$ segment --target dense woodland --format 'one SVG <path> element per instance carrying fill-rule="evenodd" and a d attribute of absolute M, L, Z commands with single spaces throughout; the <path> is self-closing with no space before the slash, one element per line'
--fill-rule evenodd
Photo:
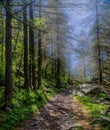
<path fill-rule="evenodd" d="M 70 84 L 76 85 L 83 82 L 92 82 L 106 85 L 110 86 L 110 35 L 109 37 L 110 29 L 110 4 L 109 0 L 97 0 L 89 1 L 91 0 L 81 2 L 74 0 L 72 1 L 52 0 L 0 0 L 0 111 L 2 111 L 3 115 L 0 115 L 0 120 L 2 120 L 1 117 L 4 117 L 4 126 L 0 127 L 5 129 L 9 127 L 6 122 L 10 122 L 10 126 L 16 125 L 14 127 L 18 126 L 22 121 L 27 119 L 39 109 L 40 109 L 49 98 L 56 93 L 65 89 Z M 74 26 L 69 25 L 69 14 L 72 10 L 77 12 L 77 9 L 83 12 L 87 12 L 89 10 L 90 12 L 86 18 L 82 20 L 83 24 L 83 28 L 79 34 L 75 33 Z M 3 111 L 8 112 L 15 113 L 7 115 Z M 15 120 L 13 119 L 18 118 Z"/>
<path fill-rule="evenodd" d="M 5 84 L 4 101 L 6 102 L 6 106 L 11 106 L 11 103 L 13 92 L 16 88 L 20 90 L 25 89 L 29 91 L 29 89 L 33 89 L 35 91 L 42 88 L 42 80 L 50 80 L 56 88 L 60 88 L 60 84 L 65 80 L 66 74 L 66 70 L 65 55 L 63 51 L 63 47 L 62 47 L 65 43 L 66 36 L 67 24 L 66 16 L 63 12 L 63 9 L 57 9 L 57 4 L 61 4 L 61 2 L 53 1 L 49 1 L 45 3 L 44 1 L 26 1 L 6 1 L 1 2 L 1 12 L 0 17 L 1 23 L 0 27 L 1 33 L 0 37 L 1 41 L 1 80 L 0 82 L 3 87 Z M 54 12 L 57 10 L 59 13 Z"/>

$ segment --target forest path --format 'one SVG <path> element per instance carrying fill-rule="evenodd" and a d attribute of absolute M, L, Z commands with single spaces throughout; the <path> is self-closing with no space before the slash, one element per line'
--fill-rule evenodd
<path fill-rule="evenodd" d="M 36 114 L 33 118 L 27 121 L 26 122 L 22 128 L 18 128 L 17 130 L 76 130 L 80 129 L 81 130 L 83 126 L 83 129 L 86 130 L 93 130 L 90 128 L 89 121 L 88 112 L 77 100 L 73 98 L 72 93 L 74 88 L 73 86 L 69 86 L 66 90 L 60 93 L 55 95 L 40 111 L 40 112 Z"/>

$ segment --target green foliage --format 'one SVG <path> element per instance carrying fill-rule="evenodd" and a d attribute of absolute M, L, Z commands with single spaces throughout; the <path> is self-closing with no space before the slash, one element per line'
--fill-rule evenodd
<path fill-rule="evenodd" d="M 0 128 L 1 129 L 10 129 L 10 130 L 19 125 L 20 125 L 21 121 L 28 119 L 31 115 L 33 115 L 36 110 L 38 109 L 37 106 L 37 105 L 22 106 L 18 105 L 20 106 L 13 107 L 15 108 L 9 113 L 5 115 L 4 116 L 2 124 Z"/>
<path fill-rule="evenodd" d="M 108 96 L 104 93 L 100 93 L 99 96 L 99 98 L 106 99 L 107 97 Z"/>
<path fill-rule="evenodd" d="M 57 91 L 54 86 L 53 88 L 51 85 L 52 85 L 52 81 L 43 80 L 42 88 L 38 90 L 34 91 L 31 89 L 28 91 L 20 89 L 22 90 L 18 91 L 20 90 L 16 88 L 14 92 L 12 101 L 13 107 L 11 112 L 7 113 L 4 114 L 3 117 L 2 123 L 0 127 L 0 130 L 12 130 L 16 128 L 14 127 L 20 126 L 21 122 L 28 119 L 36 113 L 36 111 L 40 111 L 38 110 L 52 97 L 56 92 L 57 94 Z M 64 89 L 65 87 L 63 86 L 60 90 L 60 91 Z M 46 86 L 47 84 L 48 86 L 48 87 Z"/>
<path fill-rule="evenodd" d="M 108 106 L 106 105 L 95 103 L 93 98 L 92 97 L 84 96 L 77 96 L 77 98 L 80 102 L 81 100 L 81 104 L 82 103 L 86 106 L 87 106 L 91 113 L 91 116 L 94 117 L 98 117 L 99 116 L 101 111 L 103 110 L 107 110 Z"/>
<path fill-rule="evenodd" d="M 63 86 L 67 86 L 68 84 L 68 76 L 61 76 L 61 82 Z"/>
<path fill-rule="evenodd" d="M 46 29 L 46 19 L 44 18 L 35 18 L 34 21 L 34 25 L 40 29 Z M 33 24 L 33 21 L 32 22 Z"/>
<path fill-rule="evenodd" d="M 108 106 L 103 104 L 97 103 L 94 102 L 94 98 L 93 97 L 85 96 L 77 96 L 76 98 L 89 109 L 91 115 L 91 119 L 92 117 L 93 119 L 97 117 L 101 117 L 99 116 L 103 113 L 100 112 L 105 111 L 108 109 Z M 105 128 L 101 128 L 101 130 L 109 130 L 110 128 L 109 123 L 108 126 L 103 127 Z M 102 93 L 100 94 L 100 98 L 106 98 L 106 95 Z M 110 115 L 108 114 L 103 115 L 107 117 L 110 118 Z M 100 125 L 104 122 L 99 121 L 96 123 L 99 123 Z"/>
<path fill-rule="evenodd" d="M 44 99 L 42 97 L 42 99 L 39 103 L 37 100 L 38 95 L 37 97 L 36 95 L 35 99 L 32 93 L 29 97 L 27 97 L 27 100 L 23 101 L 22 100 L 22 103 L 18 101 L 14 102 L 13 100 L 13 103 L 15 103 L 14 106 L 14 107 L 10 113 L 6 113 L 3 118 L 2 124 L 0 128 L 1 129 L 10 129 L 10 130 L 15 128 L 15 127 L 19 126 L 22 121 L 27 119 L 33 115 L 36 111 L 38 111 L 44 103 Z M 26 93 L 23 98 L 23 96 L 22 95 L 19 99 L 19 100 L 23 99 L 24 100 L 26 97 L 25 98 Z M 32 97 L 34 98 L 29 98 Z M 35 102 L 36 100 L 36 104 Z M 28 100 L 29 99 L 31 100 Z M 18 105 L 17 103 L 18 102 Z"/>

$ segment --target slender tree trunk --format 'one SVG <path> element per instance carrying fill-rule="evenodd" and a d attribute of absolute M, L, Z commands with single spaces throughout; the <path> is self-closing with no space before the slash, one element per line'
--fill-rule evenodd
<path fill-rule="evenodd" d="M 70 85 L 71 80 L 71 76 L 70 69 L 70 65 L 69 68 L 69 80 L 68 81 Z"/>
<path fill-rule="evenodd" d="M 23 59 L 23 49 L 22 47 L 22 51 L 19 63 L 19 68 L 18 73 L 19 71 L 18 79 L 19 77 L 18 87 L 20 91 L 21 82 L 20 71 Z"/>
<path fill-rule="evenodd" d="M 54 59 L 53 52 L 52 53 L 52 79 L 54 76 Z M 53 49 L 51 50 L 53 51 Z M 52 48 L 53 48 L 53 47 L 52 46 Z"/>
<path fill-rule="evenodd" d="M 84 77 L 85 81 L 87 76 L 86 75 L 86 68 L 85 59 L 83 59 L 83 69 Z"/>
<path fill-rule="evenodd" d="M 17 36 L 15 40 L 15 45 L 13 51 L 13 55 L 15 53 L 17 46 L 19 38 L 20 28 L 17 33 Z"/>
<path fill-rule="evenodd" d="M 6 106 L 11 107 L 11 103 L 13 91 L 12 75 L 12 30 L 11 23 L 12 19 L 11 12 L 11 0 L 6 0 L 6 9 L 7 7 L 6 14 L 6 59 L 5 74 L 5 88 L 4 95 L 4 99 L 6 102 Z"/>
<path fill-rule="evenodd" d="M 59 88 L 60 86 L 60 75 L 61 67 L 60 54 L 60 48 L 59 43 L 60 45 L 59 40 L 59 32 L 57 32 L 57 45 L 56 43 L 57 47 L 57 57 L 56 62 L 57 66 L 56 64 L 57 69 L 56 67 L 57 71 L 56 78 L 57 82 L 56 87 Z M 57 24 L 57 31 L 59 29 L 58 22 Z"/>
<path fill-rule="evenodd" d="M 96 0 L 96 21 L 97 27 L 96 31 L 97 35 L 97 46 L 98 60 L 98 64 L 99 78 L 99 83 L 103 82 L 102 81 L 102 69 L 101 56 L 100 42 L 99 31 L 99 26 L 98 13 L 98 1 Z"/>
<path fill-rule="evenodd" d="M 54 63 L 54 68 L 55 76 L 55 80 L 57 77 L 57 56 L 55 56 Z"/>
<path fill-rule="evenodd" d="M 38 88 L 40 88 L 42 83 L 41 84 L 42 74 L 42 43 L 41 36 L 41 32 L 42 31 L 38 30 Z M 41 19 L 41 8 L 39 5 L 39 16 Z M 40 6 L 42 1 L 40 0 L 39 0 L 39 4 Z"/>
<path fill-rule="evenodd" d="M 1 53 L 1 62 L 5 61 L 3 60 L 4 58 L 3 59 L 4 51 L 4 29 L 2 32 L 2 38 L 1 43 L 2 41 Z"/>
<path fill-rule="evenodd" d="M 29 55 L 30 53 L 29 58 L 29 86 L 31 89 L 32 85 L 32 48 L 30 47 L 32 47 L 29 43 Z M 29 40 L 30 40 L 30 39 L 29 38 Z"/>
<path fill-rule="evenodd" d="M 27 9 L 25 6 L 24 10 L 23 15 L 24 26 L 23 24 L 24 30 L 24 88 L 28 89 L 29 88 L 29 84 L 28 81 L 29 83 L 28 72 L 28 38 L 27 25 L 26 26 L 27 20 Z M 24 7 L 26 3 L 26 2 L 25 0 L 24 3 Z"/>
<path fill-rule="evenodd" d="M 4 26 L 3 19 L 3 15 L 1 13 L 1 35 L 2 33 L 1 40 L 1 45 L 2 43 L 1 50 L 1 61 L 3 64 L 3 59 L 4 47 L 3 49 L 4 43 Z M 1 11 L 2 13 L 2 9 L 1 7 Z"/>
<path fill-rule="evenodd" d="M 46 61 L 47 57 L 46 50 L 46 46 L 44 49 L 44 54 L 43 52 L 44 56 L 44 60 Z M 45 65 L 44 73 L 44 77 L 47 78 L 46 68 L 47 68 Z"/>
<path fill-rule="evenodd" d="M 32 45 L 33 39 L 32 41 L 33 34 L 31 33 L 33 33 L 31 25 L 29 28 L 29 87 L 32 87 Z M 32 24 L 32 6 L 30 4 L 30 16 L 31 22 L 30 20 L 30 25 Z"/>
<path fill-rule="evenodd" d="M 56 85 L 58 89 L 60 86 L 60 59 L 58 55 L 57 57 L 57 76 L 56 74 L 57 78 L 56 76 L 57 80 L 56 78 L 57 82 L 57 85 Z"/>
<path fill-rule="evenodd" d="M 38 88 L 42 87 L 41 86 L 41 82 L 42 70 L 42 50 L 41 45 L 42 47 L 41 35 L 41 31 L 39 31 L 38 34 Z"/>
<path fill-rule="evenodd" d="M 32 54 L 31 58 L 32 56 L 32 85 L 34 88 L 35 89 L 36 89 L 36 85 L 35 74 L 35 52 L 34 47 L 35 49 L 34 40 L 34 32 L 33 28 L 30 27 L 30 46 L 32 46 L 32 48 L 30 47 L 32 50 L 31 56 Z M 33 12 L 32 5 L 30 5 L 30 18 L 33 23 Z M 32 0 L 31 1 L 32 3 Z"/>
<path fill-rule="evenodd" d="M 52 78 L 56 77 L 55 76 L 55 68 L 54 70 L 55 64 L 54 66 L 55 60 L 55 39 L 53 35 L 52 48 L 52 71 L 51 69 L 52 73 Z M 54 29 L 52 33 L 54 34 Z"/>

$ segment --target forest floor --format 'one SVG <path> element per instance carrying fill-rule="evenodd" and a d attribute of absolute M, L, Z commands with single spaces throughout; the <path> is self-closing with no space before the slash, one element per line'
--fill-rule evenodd
<path fill-rule="evenodd" d="M 90 121 L 89 112 L 85 107 L 74 98 L 72 94 L 73 92 L 74 87 L 72 86 L 69 87 L 69 88 L 64 91 L 60 93 L 55 95 L 40 111 L 39 113 L 35 113 L 37 114 L 32 118 L 22 124 L 22 127 L 16 129 L 19 130 L 83 130 L 81 129 L 88 130 L 93 130 L 90 125 Z M 94 130 L 100 130 L 100 128 L 94 128 Z"/>

